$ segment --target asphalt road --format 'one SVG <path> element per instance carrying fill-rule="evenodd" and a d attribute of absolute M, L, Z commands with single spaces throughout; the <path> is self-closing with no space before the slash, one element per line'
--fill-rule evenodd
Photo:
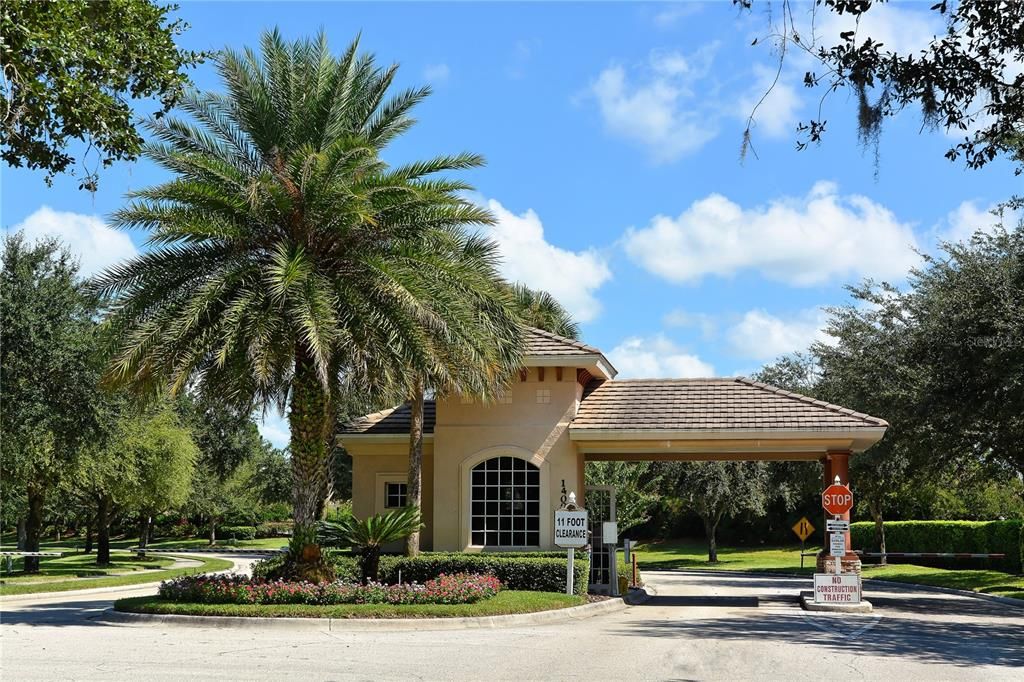
<path fill-rule="evenodd" d="M 644 605 L 564 624 L 472 630 L 432 630 L 426 622 L 420 630 L 389 632 L 335 628 L 330 631 L 246 628 L 242 629 L 102 623 L 112 599 L 146 590 L 126 590 L 124 594 L 67 596 L 0 606 L 0 672 L 4 680 L 41 679 L 219 679 L 385 680 L 398 679 L 527 680 L 690 679 L 871 680 L 1024 679 L 1024 609 L 979 599 L 904 588 L 880 588 L 869 583 L 866 596 L 878 607 L 873 615 L 806 614 L 795 603 L 799 589 L 810 589 L 808 580 L 685 572 L 646 573 L 659 594 Z"/>

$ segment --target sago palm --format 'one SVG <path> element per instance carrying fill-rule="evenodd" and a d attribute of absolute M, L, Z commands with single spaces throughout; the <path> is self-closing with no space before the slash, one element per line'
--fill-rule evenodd
<path fill-rule="evenodd" d="M 422 526 L 420 510 L 412 505 L 359 520 L 352 515 L 340 522 L 320 522 L 319 527 L 319 538 L 324 544 L 336 546 L 350 544 L 360 557 L 360 571 L 364 581 L 376 581 L 378 576 L 379 560 L 383 547 L 389 543 L 396 542 L 419 530 Z"/>
<path fill-rule="evenodd" d="M 111 338 L 108 383 L 128 385 L 140 392 L 193 390 L 244 406 L 289 408 L 296 534 L 313 544 L 315 521 L 327 487 L 335 399 L 345 382 L 367 382 L 373 390 L 407 397 L 409 368 L 444 377 L 457 362 L 472 361 L 477 367 L 501 367 L 517 352 L 518 322 L 502 297 L 492 298 L 493 286 L 471 291 L 459 286 L 474 258 L 491 258 L 490 244 L 464 232 L 466 226 L 491 221 L 489 213 L 461 198 L 467 184 L 435 177 L 437 173 L 478 166 L 482 159 L 470 154 L 444 156 L 391 169 L 380 160 L 379 151 L 414 123 L 409 111 L 429 93 L 426 87 L 388 95 L 396 67 L 380 68 L 353 43 L 339 59 L 331 55 L 325 39 L 287 43 L 274 31 L 262 37 L 262 53 L 224 51 L 216 62 L 226 93 L 190 93 L 180 105 L 192 120 L 156 119 L 147 123 L 153 139 L 144 154 L 174 175 L 170 181 L 131 193 L 131 202 L 113 216 L 116 226 L 149 232 L 149 251 L 100 275 L 95 287 L 112 301 L 105 324 Z"/>

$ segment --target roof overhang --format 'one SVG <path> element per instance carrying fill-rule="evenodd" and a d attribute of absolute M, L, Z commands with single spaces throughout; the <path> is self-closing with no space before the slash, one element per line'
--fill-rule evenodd
<path fill-rule="evenodd" d="M 617 370 L 607 359 L 603 354 L 574 354 L 570 355 L 527 355 L 524 359 L 524 367 L 577 367 L 587 369 L 594 377 L 611 380 L 617 375 Z"/>
<path fill-rule="evenodd" d="M 766 455 L 763 459 L 815 459 L 832 451 L 860 452 L 877 443 L 884 435 L 885 427 L 841 430 L 755 430 L 745 429 L 704 431 L 698 430 L 679 431 L 657 430 L 580 428 L 569 427 L 570 439 L 582 454 L 605 456 L 593 458 L 616 459 L 612 455 L 622 456 L 632 454 L 641 455 L 660 454 L 692 459 L 709 458 L 732 459 L 745 459 L 760 454 Z"/>
<path fill-rule="evenodd" d="M 336 435 L 336 442 L 341 443 L 349 442 L 404 443 L 408 443 L 410 437 L 408 433 L 347 433 Z M 434 434 L 430 433 L 423 435 L 423 442 L 433 442 Z"/>

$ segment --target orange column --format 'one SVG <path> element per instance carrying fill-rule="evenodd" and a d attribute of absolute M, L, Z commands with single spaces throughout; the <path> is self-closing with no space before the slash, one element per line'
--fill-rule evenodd
<path fill-rule="evenodd" d="M 830 480 L 826 482 L 828 486 L 835 482 L 837 475 L 840 483 L 849 487 L 849 452 L 831 452 L 827 454 L 831 464 L 830 469 Z M 847 556 L 852 553 L 850 533 L 847 531 L 845 539 Z M 848 512 L 839 517 L 849 522 L 851 518 L 850 512 Z"/>

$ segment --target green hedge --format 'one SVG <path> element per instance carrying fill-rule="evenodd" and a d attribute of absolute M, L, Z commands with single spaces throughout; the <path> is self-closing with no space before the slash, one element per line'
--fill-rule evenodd
<path fill-rule="evenodd" d="M 992 560 L 984 563 L 992 568 L 1020 574 L 1024 560 L 1024 521 L 1018 520 L 1001 521 L 898 521 L 885 523 L 886 546 L 888 552 L 933 552 L 1006 553 L 1006 558 L 1002 560 Z M 876 551 L 874 522 L 859 522 L 851 524 L 851 538 L 854 548 L 867 551 Z M 968 567 L 962 560 L 949 560 L 947 564 Z"/>
<path fill-rule="evenodd" d="M 324 553 L 325 559 L 331 563 L 335 569 L 338 579 L 349 582 L 358 582 L 360 578 L 360 573 L 356 559 L 349 553 L 325 548 Z M 283 554 L 277 554 L 254 562 L 251 569 L 253 578 L 264 580 L 277 578 L 276 570 L 281 567 L 287 557 Z"/>
<path fill-rule="evenodd" d="M 218 540 L 228 540 L 232 539 L 241 540 L 252 540 L 256 538 L 257 529 L 253 526 L 224 526 L 216 529 L 216 532 Z"/>
<path fill-rule="evenodd" d="M 264 522 L 255 527 L 256 538 L 264 538 L 285 537 L 290 536 L 293 530 L 293 524 L 291 521 L 275 522 Z"/>
<path fill-rule="evenodd" d="M 415 558 L 395 556 L 385 556 L 381 558 L 379 576 L 382 583 L 398 583 L 399 571 L 403 582 L 413 581 L 421 583 L 442 574 L 465 573 L 490 573 L 498 577 L 506 589 L 548 592 L 565 592 L 566 558 L 557 558 L 555 553 L 539 553 L 493 553 L 483 554 L 461 553 L 425 553 Z M 576 595 L 586 595 L 589 581 L 589 561 L 585 556 L 574 561 L 574 588 Z"/>
<path fill-rule="evenodd" d="M 506 589 L 549 592 L 565 592 L 566 557 L 562 552 L 512 552 L 506 553 L 424 553 L 415 558 L 391 555 L 381 556 L 378 577 L 381 582 L 390 584 L 398 582 L 400 571 L 402 581 L 423 583 L 440 575 L 464 572 L 473 573 L 491 573 L 500 579 Z M 339 579 L 357 582 L 360 578 L 357 560 L 349 551 L 325 549 L 325 556 L 334 566 Z M 589 579 L 589 561 L 584 553 L 574 561 L 574 592 L 582 596 L 587 594 Z M 285 559 L 279 555 L 256 562 L 253 566 L 253 576 L 259 578 L 272 577 L 275 570 Z"/>

